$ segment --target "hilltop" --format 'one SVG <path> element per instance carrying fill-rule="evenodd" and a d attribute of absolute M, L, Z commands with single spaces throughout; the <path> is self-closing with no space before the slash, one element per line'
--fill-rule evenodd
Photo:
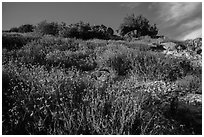
<path fill-rule="evenodd" d="M 136 38 L 125 38 L 121 40 L 110 39 L 106 40 L 98 39 L 86 39 L 66 38 L 58 36 L 48 35 L 32 35 L 35 33 L 3 33 L 2 42 L 2 86 L 2 128 L 3 134 L 66 134 L 112 135 L 117 134 L 183 134 L 202 134 L 202 38 L 191 40 L 181 41 L 171 40 L 165 37 L 161 37 L 153 38 L 148 36 L 144 36 Z"/>

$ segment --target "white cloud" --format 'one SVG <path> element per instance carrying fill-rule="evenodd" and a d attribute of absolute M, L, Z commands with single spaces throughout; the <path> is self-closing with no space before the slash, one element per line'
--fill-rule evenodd
<path fill-rule="evenodd" d="M 184 37 L 180 39 L 182 40 L 193 39 L 200 37 L 202 37 L 202 28 L 200 28 L 193 31 L 194 32 L 187 33 L 187 34 L 183 36 Z"/>
<path fill-rule="evenodd" d="M 178 23 L 184 19 L 189 17 L 192 16 L 201 4 L 202 3 L 190 2 L 192 3 L 188 2 L 173 2 L 171 3 L 159 3 L 159 18 L 163 20 L 164 21 L 169 23 L 169 25 L 174 25 Z"/>
<path fill-rule="evenodd" d="M 197 18 L 195 19 L 182 24 L 181 27 L 190 28 L 192 28 L 196 26 L 202 26 L 202 19 L 201 18 Z"/>
<path fill-rule="evenodd" d="M 200 18 L 195 18 L 197 19 L 193 19 L 183 23 L 178 27 L 177 26 L 176 30 L 182 33 L 180 33 L 181 35 L 179 37 L 180 40 L 192 39 L 194 38 L 201 37 L 202 33 L 202 19 Z"/>

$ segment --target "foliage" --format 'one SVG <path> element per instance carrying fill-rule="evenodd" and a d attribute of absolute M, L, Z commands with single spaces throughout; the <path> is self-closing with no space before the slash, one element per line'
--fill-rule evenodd
<path fill-rule="evenodd" d="M 44 35 L 39 39 L 34 40 L 28 43 L 21 48 L 12 50 L 2 49 L 2 134 L 30 134 L 34 135 L 41 134 L 51 135 L 56 134 L 62 135 L 66 134 L 77 135 L 81 134 L 96 135 L 121 135 L 178 134 L 201 134 L 201 126 L 193 123 L 198 119 L 191 119 L 183 116 L 192 114 L 188 111 L 180 111 L 180 106 L 178 99 L 189 93 L 194 94 L 202 94 L 201 66 L 193 66 L 190 59 L 168 56 L 162 53 L 153 52 L 149 50 L 146 44 L 129 43 L 125 41 L 103 40 L 94 39 L 85 41 L 78 39 L 57 37 L 48 35 Z M 59 31 L 66 28 L 66 24 L 61 23 Z M 81 31 L 86 30 L 82 26 Z"/>
<path fill-rule="evenodd" d="M 18 27 L 14 27 L 9 30 L 9 32 L 17 32 L 24 33 L 33 32 L 34 28 L 35 27 L 31 24 L 26 24 L 22 25 Z"/>
<path fill-rule="evenodd" d="M 150 21 L 141 15 L 136 17 L 135 16 L 134 14 L 131 15 L 124 18 L 124 22 L 120 25 L 120 34 L 123 36 L 128 33 L 130 32 L 134 33 L 131 35 L 134 37 L 138 37 L 147 35 L 152 36 L 156 36 L 158 32 L 158 30 L 155 24 L 154 25 L 150 25 L 149 22 Z M 136 33 L 135 31 L 136 29 Z"/>
<path fill-rule="evenodd" d="M 19 28 L 18 27 L 14 27 L 10 29 L 9 32 L 19 32 Z"/>
<path fill-rule="evenodd" d="M 108 45 L 108 49 L 104 51 L 102 55 L 100 56 L 98 61 L 100 65 L 98 66 L 103 66 L 110 67 L 118 73 L 116 74 L 123 76 L 128 74 L 132 68 L 132 59 L 131 50 L 126 48 L 121 45 Z"/>
<path fill-rule="evenodd" d="M 99 39 L 108 39 L 113 36 L 114 31 L 113 30 L 113 29 L 109 27 L 107 28 L 106 26 L 102 25 L 91 26 L 89 23 L 85 23 L 81 21 L 78 23 L 69 25 L 69 26 L 63 28 L 59 33 L 59 35 L 63 37 L 78 38 L 87 40 L 88 39 L 98 38 Z"/>
<path fill-rule="evenodd" d="M 18 49 L 22 47 L 33 40 L 38 39 L 38 37 L 28 36 L 23 36 L 19 34 L 6 34 L 8 33 L 2 35 L 2 48 L 5 48 L 9 50 L 16 49 Z"/>
<path fill-rule="evenodd" d="M 55 50 L 53 49 L 57 49 L 62 51 L 66 50 L 75 51 L 79 49 L 79 46 L 77 42 L 72 40 L 73 39 L 65 39 L 57 38 L 49 36 L 45 36 L 40 39 L 33 41 L 29 43 L 23 47 L 18 51 L 18 60 L 27 64 L 29 63 L 34 64 L 44 64 L 44 66 L 46 62 L 45 58 L 47 54 L 53 51 Z"/>
<path fill-rule="evenodd" d="M 178 87 L 179 90 L 183 92 L 183 94 L 191 93 L 195 93 L 193 94 L 197 93 L 201 94 L 202 93 L 202 89 L 201 84 L 202 86 L 201 80 L 202 82 L 201 76 L 200 78 L 194 75 L 188 75 L 184 77 L 185 78 L 179 79 L 177 80 L 176 83 Z"/>
<path fill-rule="evenodd" d="M 34 28 L 34 26 L 30 24 L 24 24 L 26 25 L 21 25 L 18 29 L 20 30 L 17 32 L 25 33 L 29 32 L 33 32 Z"/>
<path fill-rule="evenodd" d="M 16 80 L 11 86 L 7 87 L 4 86 L 5 92 L 13 92 L 8 96 L 5 94 L 9 99 L 16 101 L 10 106 L 8 117 L 10 117 L 10 121 L 3 122 L 4 134 L 168 134 L 177 129 L 178 127 L 163 116 L 164 112 L 160 111 L 161 107 L 164 107 L 168 110 L 168 99 L 165 106 L 164 100 L 160 94 L 161 99 L 153 98 L 151 91 L 152 92 L 161 92 L 162 88 L 166 88 L 165 84 L 160 84 L 160 88 L 156 85 L 157 89 L 150 87 L 149 85 L 145 88 L 148 92 L 141 92 L 145 89 L 137 89 L 140 85 L 133 79 L 127 79 L 126 81 L 113 84 L 110 88 L 109 85 L 105 90 L 93 86 L 95 80 L 88 76 L 84 76 L 77 71 L 72 70 L 66 73 L 64 70 L 54 68 L 49 72 L 42 67 L 38 66 L 31 66 L 29 67 L 19 63 L 20 67 L 15 66 L 19 64 L 9 64 L 12 66 L 4 66 L 4 72 L 8 74 L 13 74 Z M 164 127 L 161 121 L 165 122 L 167 125 Z M 153 124 L 157 124 L 157 128 L 154 128 Z M 3 113 L 3 118 L 5 118 L 6 113 Z M 5 75 L 2 80 L 6 81 Z M 11 71 L 10 67 L 14 68 Z M 13 81 L 12 77 L 10 80 Z"/>
<path fill-rule="evenodd" d="M 69 51 L 62 51 L 56 50 L 52 52 L 51 52 L 46 55 L 46 60 L 48 65 L 49 64 L 51 66 L 56 66 L 61 65 L 67 68 L 75 66 L 76 67 L 79 69 L 84 70 L 92 70 L 96 67 L 96 63 L 94 58 L 95 58 L 93 53 L 90 52 L 92 51 L 85 51 L 85 50 L 73 52 Z"/>
<path fill-rule="evenodd" d="M 35 30 L 35 31 L 44 35 L 52 35 L 57 36 L 59 31 L 59 29 L 58 25 L 59 27 L 58 23 L 52 22 L 50 22 L 50 23 L 45 20 L 37 24 L 37 26 Z"/>

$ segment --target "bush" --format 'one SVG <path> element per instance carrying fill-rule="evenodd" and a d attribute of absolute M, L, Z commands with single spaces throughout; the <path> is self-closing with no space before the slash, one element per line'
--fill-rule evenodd
<path fill-rule="evenodd" d="M 33 32 L 34 28 L 34 26 L 30 24 L 26 24 L 22 25 L 18 27 L 14 27 L 9 30 L 9 32 L 17 32 L 24 33 Z"/>
<path fill-rule="evenodd" d="M 18 28 L 18 32 L 23 33 L 33 32 L 34 28 L 34 26 L 30 24 L 24 24 L 26 25 L 22 25 Z"/>
<path fill-rule="evenodd" d="M 101 66 L 109 67 L 116 71 L 116 73 L 120 76 L 124 76 L 128 74 L 132 69 L 132 55 L 131 50 L 122 45 L 107 45 L 110 47 L 106 50 L 105 50 L 99 58 L 97 62 L 98 62 L 100 67 Z"/>
<path fill-rule="evenodd" d="M 15 27 L 14 27 L 10 29 L 9 32 L 19 32 L 19 28 Z"/>
<path fill-rule="evenodd" d="M 60 30 L 59 35 L 62 37 L 77 38 L 84 39 L 84 40 L 96 38 L 101 39 L 111 39 L 109 38 L 113 37 L 113 33 L 114 33 L 113 29 L 109 27 L 107 28 L 106 26 L 102 25 L 91 26 L 89 23 L 85 23 L 81 21 L 81 22 L 74 24 L 69 25 L 68 27 L 64 27 L 64 28 Z"/>
<path fill-rule="evenodd" d="M 37 26 L 35 30 L 35 31 L 44 35 L 52 35 L 57 36 L 59 32 L 59 27 L 58 23 L 53 22 L 49 23 L 45 20 L 45 21 L 40 22 Z"/>
<path fill-rule="evenodd" d="M 3 34 L 2 37 L 2 48 L 5 48 L 9 50 L 18 49 L 19 49 L 25 45 L 33 40 L 38 39 L 38 37 L 27 36 L 23 36 L 19 34 Z"/>

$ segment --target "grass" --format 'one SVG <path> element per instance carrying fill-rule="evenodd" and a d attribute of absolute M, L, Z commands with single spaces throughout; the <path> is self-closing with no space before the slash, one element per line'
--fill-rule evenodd
<path fill-rule="evenodd" d="M 98 45 L 96 40 L 85 41 L 73 39 L 68 39 L 46 36 L 28 43 L 19 49 L 8 50 L 4 49 L 3 53 L 2 82 L 3 80 L 2 95 L 3 110 L 2 113 L 2 130 L 3 134 L 28 134 L 37 135 L 41 134 L 52 135 L 62 135 L 66 134 L 77 135 L 81 134 L 96 135 L 134 135 L 179 134 L 201 134 L 200 129 L 190 123 L 186 122 L 189 119 L 180 120 L 183 114 L 177 111 L 178 102 L 174 101 L 180 96 L 177 92 L 202 94 L 201 85 L 200 68 L 192 66 L 190 62 L 184 59 L 178 58 L 171 58 L 160 53 L 150 51 L 140 45 L 134 45 L 111 41 L 108 42 L 100 41 Z"/>

